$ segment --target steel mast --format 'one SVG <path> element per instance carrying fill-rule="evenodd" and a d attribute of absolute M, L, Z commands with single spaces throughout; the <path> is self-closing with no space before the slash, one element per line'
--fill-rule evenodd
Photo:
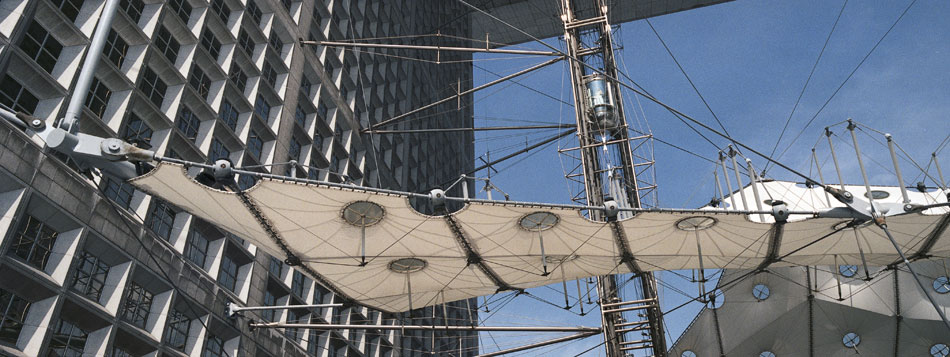
<path fill-rule="evenodd" d="M 579 147 L 568 150 L 580 157 L 582 174 L 575 174 L 576 179 L 582 177 L 585 189 L 582 197 L 578 194 L 574 199 L 597 207 L 613 200 L 620 207 L 641 207 L 641 193 L 637 168 L 652 165 L 652 159 L 637 161 L 631 142 L 646 140 L 650 137 L 630 137 L 624 114 L 620 85 L 615 80 L 618 76 L 613 50 L 611 27 L 608 20 L 608 7 L 603 0 L 562 0 L 562 20 L 565 31 L 564 37 L 570 60 L 571 82 L 574 96 Z M 656 282 L 652 273 L 641 271 L 630 253 L 619 224 L 611 224 L 620 256 L 625 257 L 619 262 L 635 273 L 634 284 L 638 291 L 635 301 L 621 301 L 617 276 L 611 275 L 598 277 L 598 287 L 607 356 L 623 356 L 633 351 L 652 351 L 653 356 L 667 356 L 661 315 L 656 293 Z M 590 219 L 613 221 L 631 216 L 622 213 L 616 217 L 606 217 L 603 213 L 591 211 Z M 645 185 L 644 189 L 652 190 L 654 186 Z"/>

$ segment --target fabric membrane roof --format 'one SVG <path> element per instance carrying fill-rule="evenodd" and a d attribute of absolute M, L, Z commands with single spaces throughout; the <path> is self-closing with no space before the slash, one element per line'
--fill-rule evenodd
<path fill-rule="evenodd" d="M 869 264 L 885 265 L 900 258 L 878 227 L 867 224 L 833 233 L 842 219 L 814 218 L 780 224 L 752 222 L 747 215 L 721 210 L 694 212 L 641 212 L 629 219 L 613 223 L 592 221 L 583 216 L 582 209 L 507 202 L 470 202 L 461 210 L 445 216 L 427 216 L 410 207 L 408 195 L 319 184 L 307 184 L 264 178 L 242 194 L 209 188 L 190 178 L 182 165 L 161 163 L 152 172 L 129 181 L 135 186 L 243 238 L 276 257 L 297 257 L 302 266 L 330 289 L 358 303 L 385 311 L 396 312 L 451 301 L 492 294 L 499 290 L 524 289 L 575 279 L 626 272 L 708 268 L 746 269 L 761 266 L 773 252 L 790 255 L 771 266 L 860 264 L 861 248 Z M 917 253 L 923 247 L 930 247 L 925 254 L 942 257 L 950 256 L 950 231 L 937 229 L 948 215 L 945 209 L 938 214 L 909 214 L 887 218 L 889 226 L 908 257 Z"/>

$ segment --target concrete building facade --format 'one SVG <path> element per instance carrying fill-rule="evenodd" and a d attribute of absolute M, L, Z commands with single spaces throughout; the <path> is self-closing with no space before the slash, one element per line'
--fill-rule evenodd
<path fill-rule="evenodd" d="M 227 157 L 239 167 L 328 181 L 423 192 L 453 179 L 473 167 L 471 132 L 430 135 L 372 135 L 360 133 L 370 125 L 471 87 L 472 72 L 469 54 L 392 51 L 349 51 L 301 44 L 299 40 L 345 40 L 355 38 L 382 38 L 417 44 L 461 45 L 452 36 L 464 36 L 470 31 L 457 3 L 435 1 L 389 2 L 385 1 L 293 0 L 122 0 L 80 118 L 81 132 L 104 137 L 119 137 L 167 156 L 202 162 Z M 14 355 L 256 356 L 281 355 L 358 356 L 427 355 L 441 350 L 477 354 L 477 335 L 367 330 L 326 331 L 247 329 L 246 320 L 358 324 L 432 323 L 471 324 L 478 318 L 473 301 L 461 301 L 408 314 L 389 314 L 358 307 L 266 311 L 232 319 L 226 315 L 225 303 L 254 306 L 333 303 L 341 300 L 307 275 L 216 227 L 117 181 L 80 167 L 61 155 L 43 151 L 41 142 L 3 125 L 2 199 L 0 285 L 0 353 Z M 105 0 L 11 0 L 0 4 L 0 104 L 45 120 L 51 126 L 62 118 Z M 390 129 L 472 126 L 471 96 L 463 96 L 449 106 L 432 108 Z M 238 177 L 241 189 L 254 185 L 253 177 Z M 435 32 L 446 36 L 413 36 Z"/>

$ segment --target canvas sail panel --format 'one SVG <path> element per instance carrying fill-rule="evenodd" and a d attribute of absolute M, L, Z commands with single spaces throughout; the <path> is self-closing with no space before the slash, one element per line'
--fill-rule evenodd
<path fill-rule="evenodd" d="M 645 270 L 662 270 L 695 269 L 700 267 L 700 252 L 702 252 L 702 267 L 707 268 L 726 268 L 753 267 L 766 258 L 772 224 L 751 222 L 745 215 L 712 210 L 705 214 L 647 212 L 638 214 L 634 218 L 623 221 L 622 225 L 629 241 L 630 250 L 638 260 L 646 262 L 641 268 Z"/>
<path fill-rule="evenodd" d="M 155 169 L 145 175 L 135 178 L 129 182 L 141 190 L 147 192 L 192 214 L 221 227 L 226 227 L 228 231 L 245 239 L 250 239 L 253 244 L 270 252 L 275 252 L 281 249 L 271 240 L 262 239 L 268 236 L 263 228 L 259 225 L 251 212 L 247 210 L 240 199 L 236 194 L 213 189 L 197 183 L 192 178 L 188 177 L 185 168 L 180 165 L 162 163 Z"/>
<path fill-rule="evenodd" d="M 624 248 L 631 253 L 639 270 L 649 271 L 709 268 L 741 269 L 762 266 L 772 250 L 784 258 L 770 266 L 860 264 L 862 251 L 869 265 L 886 265 L 900 258 L 877 226 L 864 224 L 820 238 L 846 222 L 838 219 L 812 218 L 784 223 L 778 240 L 775 233 L 779 225 L 754 221 L 753 217 L 721 210 L 694 212 L 640 212 L 632 218 L 612 223 L 591 221 L 583 216 L 580 209 L 510 202 L 472 203 L 448 216 L 428 216 L 413 210 L 405 194 L 376 192 L 357 188 L 287 182 L 266 178 L 242 194 L 211 189 L 192 180 L 180 165 L 161 163 L 149 174 L 130 180 L 133 185 L 247 240 L 277 258 L 296 257 L 328 287 L 359 303 L 386 311 L 397 311 L 494 293 L 501 289 L 523 289 L 587 277 L 630 272 L 631 266 L 622 262 Z M 950 233 L 938 230 L 946 216 L 915 213 L 887 218 L 896 240 L 908 254 L 924 251 L 943 257 L 950 251 Z"/>

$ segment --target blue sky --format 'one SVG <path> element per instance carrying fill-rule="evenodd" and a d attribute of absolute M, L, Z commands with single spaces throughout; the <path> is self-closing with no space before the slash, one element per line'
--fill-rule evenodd
<path fill-rule="evenodd" d="M 950 42 L 945 40 L 950 32 L 950 6 L 945 2 L 922 0 L 915 2 L 908 12 L 821 112 L 817 112 L 912 1 L 849 1 L 795 113 L 778 151 L 792 145 L 779 161 L 809 174 L 810 151 L 825 127 L 849 118 L 890 134 L 920 165 L 927 166 L 931 154 L 950 132 Z M 761 152 L 770 153 L 845 1 L 737 1 L 651 19 L 653 24 L 733 137 Z M 574 123 L 573 109 L 548 96 L 572 102 L 568 75 L 562 62 L 522 78 L 520 82 L 548 95 L 537 94 L 517 85 L 503 85 L 476 93 L 475 126 L 524 125 L 543 123 Z M 623 48 L 617 54 L 626 73 L 662 101 L 711 126 L 719 127 L 644 20 L 623 25 L 616 36 Z M 571 163 L 558 155 L 555 148 L 575 145 L 570 139 L 531 154 L 497 165 L 501 172 L 493 175 L 493 183 L 518 200 L 567 203 L 571 194 L 562 170 Z M 712 163 L 656 142 L 654 149 L 661 207 L 700 207 L 713 197 Z M 623 96 L 630 126 L 648 128 L 658 137 L 712 160 L 729 141 L 703 131 L 717 146 L 707 142 L 660 107 L 627 91 Z M 601 322 L 596 314 L 583 317 L 522 297 L 505 307 L 486 324 L 525 323 L 553 323 L 596 326 Z M 557 129 L 532 132 L 480 133 L 476 136 L 476 156 L 489 152 L 495 158 L 556 133 Z M 498 78 L 481 68 L 503 75 L 543 62 L 542 58 L 511 59 L 511 55 L 476 55 L 475 86 Z M 896 185 L 886 148 L 865 134 L 860 135 L 862 152 L 884 165 L 867 162 L 873 184 Z M 689 324 L 700 306 L 696 304 L 666 318 L 673 339 Z M 844 159 L 845 181 L 860 183 L 860 175 L 853 160 L 854 154 L 842 141 L 838 155 Z M 595 337 L 557 348 L 556 355 L 578 353 L 600 341 Z M 698 288 L 666 271 L 659 278 L 671 286 L 694 294 Z M 667 286 L 660 289 L 665 309 L 680 303 L 684 298 Z M 900 162 L 906 181 L 916 183 L 920 173 L 908 159 Z M 554 302 L 563 303 L 563 295 L 551 289 L 541 288 L 532 291 Z M 772 167 L 767 176 L 779 179 L 798 179 L 787 171 Z M 950 174 L 950 148 L 941 152 L 941 166 Z M 827 142 L 818 145 L 819 160 L 827 158 Z M 849 139 L 843 125 L 831 128 L 843 139 Z M 515 336 L 509 342 L 535 340 L 547 337 Z M 814 121 L 795 142 L 791 141 L 814 115 Z M 548 43 L 563 49 L 559 39 L 546 39 Z M 755 166 L 762 168 L 766 161 L 753 156 Z M 826 177 L 831 177 L 831 164 L 822 167 Z M 539 44 L 525 44 L 517 47 L 543 49 Z M 484 347 L 494 344 L 491 339 L 483 336 Z M 603 355 L 599 347 L 586 355 Z M 884 141 L 880 134 L 869 132 L 874 139 Z"/>

